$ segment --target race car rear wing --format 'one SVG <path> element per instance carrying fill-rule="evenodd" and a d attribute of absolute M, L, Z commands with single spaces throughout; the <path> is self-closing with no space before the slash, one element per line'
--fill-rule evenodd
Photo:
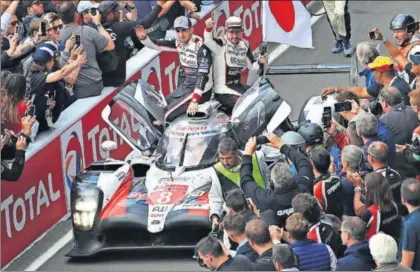
<path fill-rule="evenodd" d="M 350 86 L 358 86 L 359 71 L 358 62 L 356 54 L 353 54 L 350 60 L 350 64 L 303 64 L 281 65 L 272 65 L 267 68 L 264 73 L 266 76 L 273 75 L 280 75 L 303 74 L 349 74 L 349 82 Z"/>

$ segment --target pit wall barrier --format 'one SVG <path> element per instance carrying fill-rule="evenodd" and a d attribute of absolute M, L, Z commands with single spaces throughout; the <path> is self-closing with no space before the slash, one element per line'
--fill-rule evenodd
<path fill-rule="evenodd" d="M 1 262 L 2 269 L 22 254 L 59 222 L 68 218 L 70 208 L 69 201 L 71 182 L 79 172 L 94 161 L 102 160 L 109 156 L 118 159 L 124 159 L 132 149 L 101 119 L 101 111 L 111 100 L 117 92 L 117 88 L 104 88 L 101 96 L 79 100 L 63 112 L 54 130 L 38 136 L 35 142 L 30 144 L 26 153 L 26 162 L 24 171 L 19 181 L 15 183 L 7 182 L 1 182 L 1 243 L 2 247 Z M 179 61 L 177 53 L 169 52 L 161 52 L 144 47 L 139 53 L 127 61 L 127 81 L 144 80 L 162 92 L 165 96 L 176 89 L 179 66 Z M 256 51 L 262 42 L 262 2 L 254 1 L 224 1 L 218 6 L 205 14 L 202 19 L 193 26 L 196 34 L 202 36 L 205 28 L 205 20 L 212 16 L 216 24 L 214 35 L 220 35 L 223 31 L 225 19 L 231 16 L 240 16 L 244 22 L 244 38 L 249 41 L 252 50 Z M 139 135 L 134 131 L 138 125 L 134 119 L 126 112 L 122 112 L 114 119 L 119 126 L 124 127 L 133 135 Z M 106 140 L 114 140 L 119 147 L 108 154 L 100 149 L 100 143 Z M 245 70 L 244 75 L 246 81 L 247 74 Z"/>

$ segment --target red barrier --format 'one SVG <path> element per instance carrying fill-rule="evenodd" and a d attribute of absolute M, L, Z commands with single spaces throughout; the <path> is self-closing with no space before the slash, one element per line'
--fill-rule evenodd
<path fill-rule="evenodd" d="M 25 170 L 19 182 L 15 183 L 1 182 L 1 222 L 2 252 L 1 267 L 8 263 L 24 250 L 39 237 L 66 215 L 68 208 L 66 201 L 69 197 L 69 190 L 72 180 L 81 169 L 95 161 L 105 159 L 107 154 L 100 149 L 100 143 L 106 140 L 114 140 L 118 146 L 117 150 L 111 151 L 111 156 L 117 159 L 123 159 L 132 150 L 108 126 L 101 118 L 101 112 L 104 107 L 112 98 L 115 92 L 108 96 L 99 103 L 58 137 L 52 138 L 51 142 L 26 162 Z M 255 51 L 262 42 L 261 7 L 261 1 L 223 1 L 221 5 L 198 22 L 194 27 L 196 34 L 202 35 L 205 25 L 205 20 L 212 15 L 217 25 L 218 33 L 223 26 L 225 19 L 231 15 L 240 16 L 244 22 L 244 38 L 250 42 L 251 49 Z M 130 80 L 142 79 L 153 85 L 166 96 L 176 88 L 179 61 L 177 53 L 163 52 L 143 67 L 138 67 L 138 71 Z M 132 132 L 136 123 L 122 113 L 117 119 Z"/>

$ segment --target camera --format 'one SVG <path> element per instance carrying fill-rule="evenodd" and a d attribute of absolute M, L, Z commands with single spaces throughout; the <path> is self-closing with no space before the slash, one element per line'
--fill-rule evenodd
<path fill-rule="evenodd" d="M 11 160 L 15 158 L 16 145 L 18 138 L 9 131 L 6 128 L 5 130 L 2 124 L 1 129 L 1 134 L 4 138 L 5 137 L 6 142 L 3 146 L 1 154 L 2 156 L 2 160 Z"/>
<path fill-rule="evenodd" d="M 364 110 L 369 112 L 375 115 L 375 116 L 379 116 L 382 115 L 383 111 L 382 107 L 378 100 L 374 100 L 369 103 L 368 106 L 364 106 L 362 107 Z"/>

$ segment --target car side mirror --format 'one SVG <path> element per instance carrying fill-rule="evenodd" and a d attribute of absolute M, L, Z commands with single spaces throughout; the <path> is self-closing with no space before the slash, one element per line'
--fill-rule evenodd
<path fill-rule="evenodd" d="M 104 141 L 101 145 L 101 149 L 108 152 L 116 149 L 117 147 L 117 146 L 116 142 L 108 140 L 109 141 Z"/>

